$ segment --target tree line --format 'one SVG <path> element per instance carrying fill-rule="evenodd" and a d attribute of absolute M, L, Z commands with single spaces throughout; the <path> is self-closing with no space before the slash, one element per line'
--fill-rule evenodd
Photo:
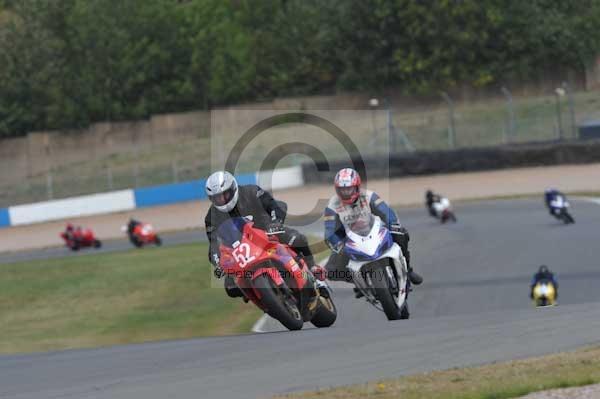
<path fill-rule="evenodd" d="M 21 135 L 34 130 L 84 127 L 95 121 L 137 119 L 160 113 L 210 108 L 215 106 L 283 96 L 313 94 L 338 90 L 378 90 L 388 87 L 398 87 L 408 93 L 425 94 L 460 84 L 486 86 L 511 77 L 527 79 L 548 66 L 566 66 L 579 70 L 599 53 L 600 45 L 600 0 L 147 0 L 0 0 L 0 136 Z"/>

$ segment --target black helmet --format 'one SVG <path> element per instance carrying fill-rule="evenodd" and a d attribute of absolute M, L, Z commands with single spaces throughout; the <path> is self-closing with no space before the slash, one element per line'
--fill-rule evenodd
<path fill-rule="evenodd" d="M 549 271 L 548 267 L 545 265 L 541 265 L 539 268 L 538 273 L 548 273 Z"/>

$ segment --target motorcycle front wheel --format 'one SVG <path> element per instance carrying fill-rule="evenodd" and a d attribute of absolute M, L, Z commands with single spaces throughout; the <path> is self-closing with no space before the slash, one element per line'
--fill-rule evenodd
<path fill-rule="evenodd" d="M 256 289 L 260 291 L 260 300 L 266 309 L 268 314 L 277 320 L 283 325 L 290 330 L 300 330 L 303 326 L 304 321 L 294 299 L 283 290 L 276 286 L 268 275 L 262 275 L 255 278 L 253 284 Z"/>
<path fill-rule="evenodd" d="M 403 316 L 403 310 L 398 307 L 394 294 L 392 292 L 392 288 L 395 284 L 391 282 L 385 267 L 389 266 L 388 259 L 386 259 L 377 263 L 373 268 L 371 272 L 371 280 L 374 287 L 375 295 L 381 305 L 388 320 L 396 320 L 409 317 L 407 316 L 408 309 Z M 402 307 L 406 307 L 406 304 Z"/>

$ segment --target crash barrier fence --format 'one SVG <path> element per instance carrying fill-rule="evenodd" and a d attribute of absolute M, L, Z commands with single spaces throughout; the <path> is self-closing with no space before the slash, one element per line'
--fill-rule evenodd
<path fill-rule="evenodd" d="M 49 221 L 101 214 L 111 213 L 149 207 L 206 199 L 205 187 L 206 179 L 134 189 L 130 189 L 43 202 L 0 208 L 0 228 L 4 227 L 24 225 Z M 239 184 L 259 184 L 267 189 L 274 190 L 302 186 L 303 184 L 302 168 L 298 166 L 250 174 L 242 174 L 235 176 Z"/>
<path fill-rule="evenodd" d="M 462 149 L 453 151 L 440 151 L 424 152 L 416 154 L 392 154 L 389 158 L 383 159 L 379 157 L 366 157 L 360 160 L 354 159 L 351 163 L 345 160 L 322 163 L 303 163 L 303 179 L 306 184 L 331 183 L 337 171 L 352 164 L 368 164 L 367 177 L 375 179 L 461 172 L 470 172 L 511 168 L 542 166 L 551 166 L 565 164 L 582 164 L 600 162 L 600 140 L 591 140 L 586 142 L 572 141 L 502 146 L 491 148 Z"/>
<path fill-rule="evenodd" d="M 0 140 L 0 207 L 106 192 L 196 180 L 207 176 L 212 169 L 211 160 L 228 154 L 227 149 L 213 146 L 213 142 L 236 143 L 247 128 L 249 110 L 242 107 L 233 107 L 222 110 L 158 116 L 147 121 L 99 123 L 84 131 L 67 133 L 51 132 L 32 133 L 25 138 Z M 469 100 L 452 91 L 437 93 L 426 99 L 397 97 L 392 93 L 375 99 L 365 95 L 352 95 L 346 102 L 335 96 L 324 103 L 312 99 L 292 101 L 288 104 L 265 104 L 272 112 L 286 112 L 290 110 L 341 109 L 362 111 L 348 116 L 341 124 L 364 156 L 380 156 L 390 153 L 445 151 L 541 141 L 568 140 L 584 138 L 591 134 L 587 124 L 600 119 L 600 91 L 574 91 L 576 84 L 557 83 L 542 90 L 527 92 L 504 87 L 490 88 L 488 95 Z M 247 147 L 237 172 L 244 173 L 259 170 L 267 149 L 281 145 L 286 134 L 299 131 L 297 125 L 282 126 L 268 142 Z M 230 129 L 213 129 L 210 116 L 219 111 L 232 113 Z M 327 147 L 321 139 L 307 144 L 316 145 L 330 159 L 341 159 L 345 154 L 342 147 Z M 300 160 L 287 157 L 279 167 L 298 165 Z M 301 131 L 294 137 L 303 138 Z M 542 93 L 536 97 L 527 93 Z"/>

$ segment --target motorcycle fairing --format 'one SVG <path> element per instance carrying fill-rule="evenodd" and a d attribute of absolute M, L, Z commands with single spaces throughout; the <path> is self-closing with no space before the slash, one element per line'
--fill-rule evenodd
<path fill-rule="evenodd" d="M 364 266 L 369 264 L 378 259 L 388 258 L 392 259 L 395 270 L 395 273 L 398 279 L 399 292 L 396 301 L 400 309 L 402 307 L 406 299 L 407 291 L 406 292 L 408 274 L 406 262 L 399 245 L 395 243 L 377 258 L 372 260 L 350 260 L 347 267 L 351 272 L 354 279 L 358 279 L 359 281 L 357 285 L 367 286 L 367 285 L 362 276 L 361 270 Z M 367 291 L 365 294 L 370 295 Z"/>
<path fill-rule="evenodd" d="M 367 261 L 371 261 L 380 258 L 382 253 L 388 250 L 393 245 L 393 240 L 389 231 L 386 226 L 382 223 L 380 218 L 376 217 L 370 231 L 367 235 L 363 236 L 351 231 L 346 231 L 347 239 L 344 249 L 345 254 L 352 260 Z"/>

